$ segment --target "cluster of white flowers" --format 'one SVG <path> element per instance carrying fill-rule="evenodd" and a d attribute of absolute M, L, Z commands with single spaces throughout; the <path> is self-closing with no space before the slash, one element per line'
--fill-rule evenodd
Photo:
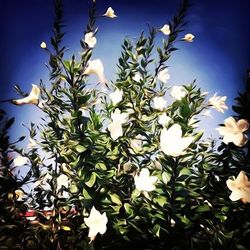
<path fill-rule="evenodd" d="M 161 93 L 152 99 L 152 108 L 158 111 L 159 115 L 157 118 L 158 123 L 162 126 L 160 133 L 160 150 L 165 154 L 169 156 L 176 157 L 183 155 L 194 141 L 195 137 L 189 134 L 185 135 L 180 124 L 174 122 L 172 118 L 167 115 L 167 101 Z M 225 120 L 224 125 L 217 129 L 223 138 L 223 142 L 227 144 L 231 142 L 240 147 L 244 146 L 248 142 L 248 137 L 244 132 L 248 130 L 249 126 L 248 121 L 243 119 L 236 121 L 232 116 Z M 245 203 L 250 201 L 250 182 L 244 171 L 241 171 L 236 179 L 229 179 L 226 183 L 228 187 L 232 192 L 230 198 L 232 201 L 241 200 Z M 89 230 L 88 236 L 92 242 L 98 233 L 103 234 L 107 231 L 108 218 L 105 212 L 101 214 L 94 206 L 91 209 L 88 217 L 84 218 L 84 221 Z M 128 122 L 129 115 L 129 111 L 123 113 L 118 107 L 111 114 L 111 121 L 107 128 L 112 139 L 116 140 L 124 134 L 122 125 Z M 135 188 L 141 192 L 147 193 L 155 190 L 158 179 L 157 176 L 151 176 L 148 168 L 142 168 L 134 177 Z M 99 59 L 89 60 L 83 74 L 87 75 L 95 74 L 103 85 L 107 82 L 104 72 L 103 62 Z M 12 101 L 15 105 L 30 104 L 34 104 L 43 107 L 42 100 L 39 104 L 40 88 L 33 84 L 30 94 L 26 97 Z M 70 194 L 62 189 L 68 189 L 70 185 L 68 175 L 62 174 L 56 178 L 56 193 L 59 198 L 68 198 Z M 208 101 L 208 106 L 222 113 L 228 108 L 225 103 L 227 96 L 219 96 L 215 93 Z M 135 138 L 130 140 L 131 154 L 136 154 L 142 150 L 145 137 L 139 134 Z M 188 92 L 183 86 L 173 86 L 169 95 L 175 100 L 180 101 L 187 96 Z M 45 190 L 51 190 L 51 182 L 53 177 L 47 173 L 34 183 L 34 187 L 39 187 Z M 115 106 L 123 101 L 124 93 L 122 89 L 115 88 L 115 91 L 109 94 L 113 106 Z M 97 43 L 96 32 L 85 32 L 84 42 L 88 48 L 93 49 Z M 166 84 L 170 78 L 168 68 L 162 66 L 157 75 L 157 79 L 162 83 Z M 25 165 L 29 162 L 28 158 L 20 155 L 13 160 L 13 166 L 17 167 Z M 166 36 L 171 35 L 171 28 L 168 24 L 164 24 L 159 30 Z M 102 16 L 112 18 L 118 17 L 110 6 Z M 21 201 L 25 194 L 21 189 L 16 189 L 15 193 L 17 201 Z M 181 40 L 188 42 L 193 42 L 195 36 L 189 32 Z M 142 82 L 142 75 L 139 73 L 133 73 L 132 80 L 138 83 Z M 29 139 L 28 149 L 36 147 L 38 143 L 32 138 Z M 189 125 L 195 127 L 197 122 L 195 117 L 189 117 Z M 39 46 L 43 49 L 47 49 L 46 43 L 42 42 Z M 175 221 L 171 218 L 171 225 L 175 226 Z M 127 162 L 126 164 L 130 166 L 132 162 Z"/>

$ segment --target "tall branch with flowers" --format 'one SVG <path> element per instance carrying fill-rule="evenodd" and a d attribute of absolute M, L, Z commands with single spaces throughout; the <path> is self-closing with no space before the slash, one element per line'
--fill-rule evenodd
<path fill-rule="evenodd" d="M 248 119 L 228 117 L 218 130 L 223 139 L 217 150 L 214 140 L 203 139 L 203 133 L 199 128 L 199 120 L 207 116 L 212 109 L 222 113 L 227 109 L 226 96 L 214 96 L 207 98 L 207 94 L 197 87 L 195 81 L 178 86 L 170 86 L 169 81 L 171 73 L 168 68 L 168 60 L 176 49 L 176 42 L 195 42 L 195 37 L 192 33 L 183 34 L 186 14 L 189 4 L 187 0 L 183 1 L 176 16 L 161 28 L 150 27 L 148 34 L 143 31 L 135 42 L 125 39 L 122 45 L 122 52 L 118 62 L 118 71 L 117 78 L 111 82 L 105 76 L 104 66 L 101 60 L 92 58 L 92 53 L 97 43 L 97 22 L 99 18 L 119 18 L 111 6 L 102 15 L 96 12 L 96 0 L 90 4 L 88 24 L 81 40 L 81 54 L 79 59 L 74 55 L 69 59 L 64 58 L 66 49 L 62 44 L 63 37 L 62 0 L 55 0 L 56 14 L 50 46 L 44 41 L 40 46 L 49 56 L 50 84 L 33 85 L 30 94 L 23 93 L 17 85 L 16 89 L 23 98 L 11 100 L 14 105 L 36 105 L 44 114 L 44 118 L 36 124 L 31 124 L 29 143 L 25 150 L 11 149 L 18 154 L 11 163 L 16 169 L 25 165 L 30 167 L 30 178 L 33 183 L 31 194 L 23 196 L 20 189 L 12 189 L 12 199 L 23 203 L 33 211 L 31 217 L 24 216 L 18 219 L 26 221 L 27 232 L 20 233 L 24 249 L 135 249 L 236 249 L 243 249 L 245 236 L 241 238 L 241 233 L 250 228 L 246 210 L 250 201 L 249 163 L 246 154 L 249 145 L 246 133 L 249 128 Z M 1 230 L 0 243 L 7 247 L 12 247 L 7 235 Z M 89 85 L 88 80 L 90 75 L 95 75 L 98 82 L 97 86 Z M 155 42 L 158 36 L 164 36 L 162 47 L 155 48 Z M 1 164 L 7 169 L 10 165 L 1 160 Z M 41 157 L 41 152 L 45 152 L 45 157 Z M 235 228 L 241 222 L 243 226 Z M 1 158 L 5 154 L 1 151 Z M 236 179 L 231 178 L 238 175 Z"/>

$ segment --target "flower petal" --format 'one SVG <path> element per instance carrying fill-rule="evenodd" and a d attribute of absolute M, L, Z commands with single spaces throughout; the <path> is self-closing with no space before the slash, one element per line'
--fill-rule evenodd
<path fill-rule="evenodd" d="M 229 130 L 236 131 L 238 130 L 236 122 L 234 118 L 232 117 L 227 117 L 229 118 L 225 119 L 224 123 L 225 125 Z"/>
<path fill-rule="evenodd" d="M 237 123 L 237 127 L 239 131 L 244 132 L 248 130 L 249 128 L 249 124 L 247 120 L 245 119 L 240 119 Z"/>
<path fill-rule="evenodd" d="M 237 189 L 233 191 L 232 191 L 231 195 L 229 197 L 232 201 L 236 201 L 242 198 L 242 196 L 243 196 L 241 191 Z"/>

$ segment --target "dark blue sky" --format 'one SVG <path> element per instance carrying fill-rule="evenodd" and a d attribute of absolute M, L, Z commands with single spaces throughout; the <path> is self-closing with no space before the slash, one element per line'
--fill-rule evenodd
<path fill-rule="evenodd" d="M 217 92 L 221 95 L 227 95 L 230 105 L 238 92 L 244 90 L 244 79 L 246 70 L 250 65 L 250 31 L 249 27 L 250 21 L 250 0 L 237 1 L 219 0 L 193 0 L 187 19 L 189 22 L 184 33 L 193 33 L 196 37 L 193 43 L 181 43 L 177 45 L 180 49 L 169 63 L 171 78 L 171 84 L 178 84 L 188 83 L 196 78 L 199 86 L 210 93 Z M 53 6 L 53 0 L 3 0 L 0 4 L 0 84 L 1 88 L 0 99 L 17 97 L 12 88 L 17 82 L 24 90 L 29 91 L 32 83 L 38 83 L 40 78 L 47 79 L 47 71 L 44 64 L 47 60 L 47 55 L 39 46 L 42 40 L 49 43 L 54 13 Z M 94 55 L 103 61 L 108 79 L 114 79 L 115 67 L 120 51 L 120 44 L 125 36 L 136 37 L 143 30 L 147 30 L 147 23 L 160 28 L 176 13 L 180 0 L 153 0 L 149 1 L 123 0 L 97 0 L 98 13 L 103 14 L 110 5 L 119 17 L 115 19 L 102 18 L 98 22 L 99 32 L 97 36 L 98 42 Z M 88 4 L 88 0 L 64 0 L 64 7 L 66 31 L 65 43 L 67 47 L 71 48 L 71 52 L 78 53 L 80 39 L 85 27 Z M 15 114 L 17 121 L 21 123 L 22 119 L 35 108 L 31 107 L 17 107 L 6 104 L 4 108 L 9 110 L 9 114 Z M 163 36 L 159 35 L 158 39 L 160 42 Z M 226 114 L 230 114 L 230 109 Z"/>

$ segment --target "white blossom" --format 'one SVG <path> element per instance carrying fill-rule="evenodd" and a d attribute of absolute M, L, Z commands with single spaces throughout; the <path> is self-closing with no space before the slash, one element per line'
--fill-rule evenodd
<path fill-rule="evenodd" d="M 169 35 L 170 33 L 170 26 L 167 24 L 166 24 L 159 30 L 165 35 Z"/>
<path fill-rule="evenodd" d="M 27 162 L 30 160 L 26 157 L 22 156 L 20 156 L 16 157 L 13 161 L 14 167 L 19 167 L 24 165 L 28 163 Z"/>
<path fill-rule="evenodd" d="M 224 126 L 222 126 L 219 128 L 217 128 L 219 134 L 223 136 L 223 141 L 226 145 L 227 144 L 231 142 L 235 144 L 237 146 L 241 147 L 245 145 L 247 143 L 248 139 L 247 135 L 243 134 L 243 132 L 247 131 L 249 127 L 249 125 L 248 121 L 244 119 L 240 119 L 240 120 L 236 122 L 236 120 L 232 117 L 228 117 L 224 122 Z"/>
<path fill-rule="evenodd" d="M 158 76 L 157 76 L 160 81 L 164 83 L 168 83 L 167 82 L 170 78 L 170 76 L 168 72 L 168 69 L 166 68 L 162 70 L 158 73 Z"/>
<path fill-rule="evenodd" d="M 88 75 L 93 74 L 97 75 L 99 79 L 99 80 L 103 85 L 106 81 L 106 79 L 104 73 L 104 67 L 100 59 L 95 59 L 97 60 L 92 60 L 88 62 L 88 65 L 84 72 L 84 74 Z"/>
<path fill-rule="evenodd" d="M 110 18 L 114 18 L 117 17 L 117 16 L 112 8 L 113 7 L 109 7 L 106 12 L 106 13 L 102 15 Z"/>
<path fill-rule="evenodd" d="M 111 135 L 111 137 L 114 141 L 115 140 L 122 136 L 123 134 L 122 124 L 126 123 L 128 118 L 128 114 L 126 113 L 121 113 L 121 112 L 117 107 L 114 112 L 111 113 L 111 117 L 112 121 L 108 126 L 108 129 Z"/>
<path fill-rule="evenodd" d="M 174 219 L 172 217 L 170 221 L 171 227 L 174 227 L 176 223 Z"/>
<path fill-rule="evenodd" d="M 111 95 L 109 95 L 111 100 L 114 105 L 115 105 L 122 101 L 123 95 L 123 90 L 119 90 L 118 87 L 115 91 L 115 92 L 109 94 Z"/>
<path fill-rule="evenodd" d="M 43 49 L 47 48 L 47 46 L 45 42 L 41 42 L 40 47 Z"/>
<path fill-rule="evenodd" d="M 140 173 L 140 174 L 135 176 L 134 178 L 136 189 L 138 189 L 140 191 L 144 191 L 149 192 L 155 190 L 155 184 L 157 181 L 157 177 L 155 176 L 150 176 L 150 173 L 148 169 L 147 168 L 143 168 Z"/>
<path fill-rule="evenodd" d="M 178 156 L 184 153 L 184 150 L 191 144 L 195 137 L 191 136 L 187 137 L 182 137 L 182 133 L 181 126 L 178 124 L 173 124 L 169 129 L 163 128 L 161 132 L 160 139 L 160 145 L 161 149 L 165 154 L 173 156 Z"/>
<path fill-rule="evenodd" d="M 154 97 L 153 100 L 153 108 L 158 110 L 163 111 L 166 106 L 167 102 L 163 97 Z"/>
<path fill-rule="evenodd" d="M 58 197 L 61 198 L 68 198 L 69 196 L 67 191 L 61 191 L 62 187 L 69 188 L 69 180 L 67 175 L 63 174 L 62 174 L 58 177 L 57 178 L 57 187 L 56 192 L 58 193 Z"/>
<path fill-rule="evenodd" d="M 244 203 L 249 203 L 250 201 L 250 181 L 249 181 L 247 176 L 244 171 L 241 171 L 237 177 L 236 179 L 232 180 L 233 179 L 228 179 L 226 183 L 228 188 L 232 191 L 231 195 L 228 197 L 233 201 L 241 200 Z"/>
<path fill-rule="evenodd" d="M 89 32 L 85 34 L 85 41 L 84 39 L 85 43 L 90 47 L 88 48 L 93 48 L 95 45 L 97 41 L 96 37 L 95 37 L 93 32 Z"/>
<path fill-rule="evenodd" d="M 137 73 L 131 78 L 135 81 L 138 82 L 140 82 L 142 78 L 140 74 L 138 73 Z"/>
<path fill-rule="evenodd" d="M 228 109 L 228 108 L 225 103 L 225 102 L 227 98 L 226 96 L 217 96 L 217 93 L 216 93 L 209 99 L 208 104 L 210 105 L 219 112 L 224 113 L 224 110 Z"/>
<path fill-rule="evenodd" d="M 170 117 L 166 115 L 168 114 L 165 113 L 161 114 L 158 118 L 158 123 L 163 126 L 163 127 L 168 125 L 171 120 L 172 120 L 171 117 Z"/>
<path fill-rule="evenodd" d="M 193 40 L 195 37 L 193 34 L 189 33 L 185 35 L 183 39 L 184 41 L 189 42 L 193 42 Z"/>
<path fill-rule="evenodd" d="M 90 214 L 88 218 L 84 218 L 84 221 L 87 226 L 89 229 L 88 237 L 89 237 L 91 241 L 93 241 L 98 233 L 103 234 L 106 232 L 107 228 L 106 223 L 107 225 L 108 219 L 105 211 L 102 215 L 98 210 L 96 210 L 94 206 L 93 206 L 90 212 Z"/>
<path fill-rule="evenodd" d="M 37 85 L 33 84 L 32 83 L 32 88 L 30 94 L 26 97 L 19 99 L 13 100 L 12 102 L 17 105 L 29 104 L 33 104 L 37 105 L 39 101 L 40 89 Z"/>
<path fill-rule="evenodd" d="M 181 100 L 182 98 L 186 96 L 187 92 L 183 86 L 173 86 L 171 91 L 170 95 L 177 100 Z"/>

